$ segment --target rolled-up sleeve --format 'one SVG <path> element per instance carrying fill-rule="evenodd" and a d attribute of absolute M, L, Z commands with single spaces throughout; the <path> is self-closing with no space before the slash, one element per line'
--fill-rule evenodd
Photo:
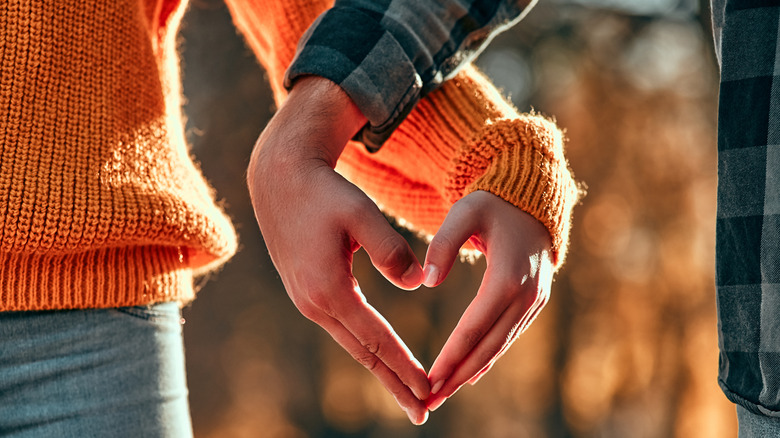
<path fill-rule="evenodd" d="M 356 138 L 364 143 L 369 150 L 378 150 L 420 99 L 456 73 L 460 67 L 471 61 L 495 35 L 519 21 L 536 0 L 512 1 L 450 0 L 440 1 L 398 0 L 379 2 L 360 0 L 340 0 L 330 9 L 318 17 L 301 39 L 294 59 L 285 76 L 285 87 L 290 88 L 298 77 L 306 75 L 322 76 L 341 86 L 367 118 L 368 123 Z"/>

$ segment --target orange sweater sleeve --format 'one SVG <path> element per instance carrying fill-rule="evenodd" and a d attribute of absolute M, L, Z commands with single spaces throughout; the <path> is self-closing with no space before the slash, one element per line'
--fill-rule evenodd
<path fill-rule="evenodd" d="M 578 199 L 579 191 L 563 154 L 563 135 L 554 122 L 535 114 L 521 114 L 504 100 L 492 84 L 472 66 L 468 66 L 421 101 L 377 153 L 369 153 L 361 144 L 349 143 L 339 160 L 337 170 L 362 189 L 387 213 L 409 228 L 428 238 L 435 233 L 454 202 L 477 189 L 491 192 L 532 215 L 548 228 L 552 239 L 555 265 L 560 267 L 566 252 L 572 210 Z M 282 84 L 285 69 L 293 59 L 299 38 L 314 20 L 332 4 L 332 0 L 227 0 L 236 23 L 267 72 L 277 103 L 281 102 L 286 94 Z"/>

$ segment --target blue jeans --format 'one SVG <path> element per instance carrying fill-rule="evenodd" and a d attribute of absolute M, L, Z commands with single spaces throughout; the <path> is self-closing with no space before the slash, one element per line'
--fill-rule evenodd
<path fill-rule="evenodd" d="M 179 307 L 176 303 L 165 303 L 152 306 L 109 309 L 0 313 L 0 437 L 26 438 L 117 437 L 192 437 L 187 394 Z"/>
<path fill-rule="evenodd" d="M 739 430 L 738 434 L 739 438 L 759 438 L 780 437 L 780 418 L 764 416 L 756 414 L 737 404 L 737 414 L 739 425 Z"/>

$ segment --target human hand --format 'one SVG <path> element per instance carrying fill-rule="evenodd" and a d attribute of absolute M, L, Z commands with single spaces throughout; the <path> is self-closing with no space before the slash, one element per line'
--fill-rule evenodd
<path fill-rule="evenodd" d="M 424 423 L 429 415 L 424 400 L 428 397 L 430 386 L 425 371 L 382 315 L 367 303 L 352 273 L 352 256 L 361 246 L 365 248 L 374 266 L 391 282 L 404 289 L 418 288 L 422 281 L 422 269 L 406 241 L 392 228 L 376 206 L 362 191 L 335 172 L 333 168 L 346 143 L 365 122 L 365 118 L 339 87 L 323 78 L 307 77 L 298 80 L 287 99 L 262 133 L 252 154 L 248 171 L 248 184 L 257 220 L 270 255 L 288 294 L 302 314 L 322 327 L 359 362 L 369 369 L 393 396 L 415 425 Z"/>
<path fill-rule="evenodd" d="M 553 270 L 550 234 L 545 227 L 532 216 L 489 192 L 477 191 L 464 197 L 453 205 L 441 227 L 429 245 L 424 268 L 426 286 L 433 287 L 441 283 L 447 275 L 463 243 L 469 240 L 486 256 L 487 266 L 480 288 L 437 357 L 429 373 L 432 392 L 426 403 L 429 410 L 433 411 L 467 382 L 474 384 L 485 374 L 523 331 L 530 325 L 549 299 Z"/>

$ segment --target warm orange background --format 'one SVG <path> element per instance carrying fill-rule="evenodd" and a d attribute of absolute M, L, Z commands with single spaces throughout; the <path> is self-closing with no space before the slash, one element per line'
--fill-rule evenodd
<path fill-rule="evenodd" d="M 537 321 L 477 386 L 464 388 L 421 427 L 412 427 L 387 393 L 319 328 L 299 315 L 285 293 L 257 231 L 243 180 L 251 146 L 273 111 L 271 95 L 262 72 L 230 23 L 226 8 L 217 0 L 194 0 L 182 33 L 188 138 L 206 176 L 216 188 L 241 236 L 241 252 L 219 273 L 205 281 L 197 301 L 185 311 L 185 332 L 193 419 L 196 437 L 601 437 L 605 438 L 736 437 L 734 409 L 717 388 L 717 343 L 713 278 L 715 209 L 717 72 L 710 39 L 707 11 L 699 15 L 697 1 L 605 1 L 589 3 L 624 5 L 613 9 L 576 6 L 583 1 L 543 1 L 522 23 L 496 40 L 477 62 L 523 111 L 532 107 L 556 118 L 568 135 L 567 155 L 577 178 L 588 186 L 588 195 L 576 210 L 568 262 L 556 278 L 551 301 Z M 457 266 L 443 286 L 408 293 L 395 289 L 374 271 L 362 252 L 357 255 L 355 272 L 367 297 L 385 315 L 424 365 L 429 366 L 479 284 L 483 264 Z M 407 234 L 421 259 L 426 245 Z"/>

